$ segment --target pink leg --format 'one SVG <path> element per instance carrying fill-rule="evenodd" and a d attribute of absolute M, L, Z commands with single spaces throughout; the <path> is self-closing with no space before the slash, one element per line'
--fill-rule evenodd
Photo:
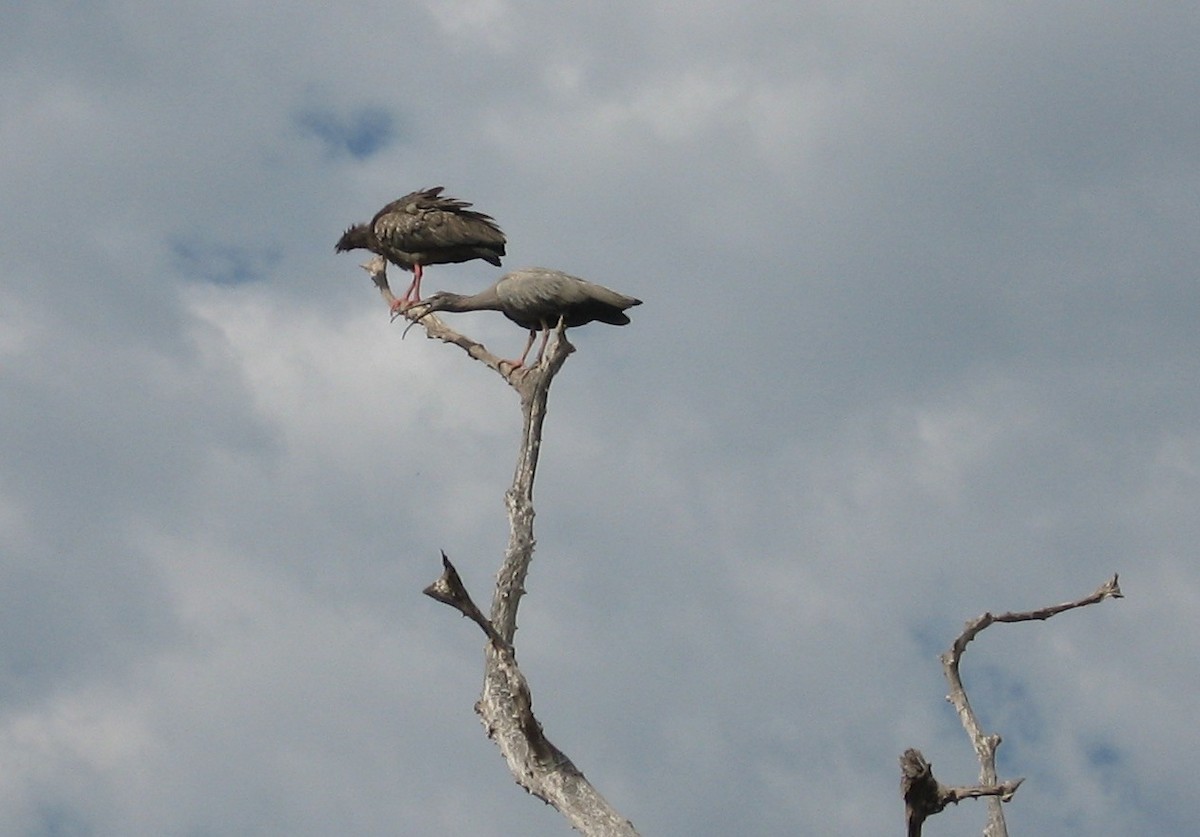
<path fill-rule="evenodd" d="M 421 281 L 423 273 L 422 269 L 422 265 L 418 263 L 414 267 L 414 280 L 410 290 L 413 292 L 411 302 L 415 304 L 420 301 L 421 296 L 420 289 Z"/>
<path fill-rule="evenodd" d="M 403 297 L 392 305 L 393 311 L 403 311 L 420 300 L 420 283 L 422 275 L 422 267 L 419 263 L 414 266 L 414 277 Z"/>
<path fill-rule="evenodd" d="M 504 361 L 511 364 L 514 370 L 522 367 L 532 345 L 537 332 L 530 330 L 526 344 L 520 358 L 514 361 Z"/>
<path fill-rule="evenodd" d="M 551 329 L 547 328 L 542 331 L 542 339 L 539 347 L 539 351 L 534 365 L 536 366 L 541 363 L 548 341 Z M 532 339 L 532 331 L 531 333 L 531 341 Z"/>

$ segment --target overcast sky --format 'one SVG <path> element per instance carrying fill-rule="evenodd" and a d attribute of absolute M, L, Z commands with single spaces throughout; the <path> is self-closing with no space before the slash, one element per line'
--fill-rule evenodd
<path fill-rule="evenodd" d="M 1027 778 L 1007 812 L 1014 835 L 1195 834 L 1194 754 L 1200 749 L 1200 283 L 1200 13 L 1191 4 L 623 1 L 601 4 L 459 0 L 293 3 L 7 2 L 0 48 L 0 834 L 117 837 L 176 835 L 564 835 L 565 821 L 516 786 L 471 709 L 481 687 L 482 637 L 473 625 L 421 595 L 445 549 L 484 602 L 508 536 L 502 496 L 512 475 L 520 418 L 515 393 L 460 351 L 393 326 L 357 255 L 333 253 L 340 232 L 411 189 L 439 185 L 495 217 L 510 237 L 505 267 L 555 266 L 645 300 L 626 329 L 595 325 L 571 333 L 578 348 L 554 384 L 536 492 L 538 541 L 516 644 L 546 732 L 645 835 L 875 835 L 900 832 L 898 754 L 917 746 L 946 783 L 973 783 L 979 767 L 949 705 L 937 657 L 973 615 L 1077 599 L 1118 571 L 1127 597 L 1036 624 L 992 627 L 970 649 L 963 671 L 986 728 L 1002 735 L 1001 774 Z M 502 272 L 481 262 L 429 269 L 423 290 L 478 291 Z M 519 352 L 524 333 L 495 313 L 452 320 L 505 357 Z M 929 836 L 981 833 L 985 808 L 968 801 L 931 822 Z"/>

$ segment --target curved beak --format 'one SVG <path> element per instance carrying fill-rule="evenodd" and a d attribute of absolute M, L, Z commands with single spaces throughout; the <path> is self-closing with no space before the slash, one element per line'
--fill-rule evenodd
<path fill-rule="evenodd" d="M 416 325 L 425 317 L 432 313 L 435 309 L 427 303 L 417 303 L 404 312 L 397 311 L 396 316 L 404 316 L 410 319 L 411 321 L 402 334 L 402 338 Z M 409 312 L 414 308 L 425 308 L 416 317 L 410 317 Z"/>

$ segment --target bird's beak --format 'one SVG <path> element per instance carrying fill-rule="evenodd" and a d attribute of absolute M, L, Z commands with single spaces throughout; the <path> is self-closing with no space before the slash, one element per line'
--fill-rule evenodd
<path fill-rule="evenodd" d="M 402 340 L 409 330 L 416 325 L 425 317 L 433 312 L 433 307 L 425 303 L 417 303 L 414 307 L 420 307 L 425 309 L 415 317 L 411 317 L 411 321 L 402 334 Z M 408 311 L 403 312 L 397 312 L 396 316 L 408 316 Z"/>
<path fill-rule="evenodd" d="M 432 304 L 428 302 L 420 302 L 412 307 L 424 308 L 413 320 L 414 325 L 415 324 L 436 310 Z"/>

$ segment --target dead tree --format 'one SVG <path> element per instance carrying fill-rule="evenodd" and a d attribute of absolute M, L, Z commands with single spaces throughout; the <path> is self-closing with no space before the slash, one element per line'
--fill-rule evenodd
<path fill-rule="evenodd" d="M 924 821 L 950 804 L 968 798 L 988 797 L 988 820 L 983 832 L 984 837 L 1008 837 L 1002 804 L 1011 800 L 1023 779 L 998 783 L 994 756 L 1002 739 L 1000 735 L 985 733 L 968 699 L 960 674 L 960 664 L 966 648 L 984 629 L 997 622 L 1008 623 L 1039 620 L 1043 621 L 1062 612 L 1097 603 L 1106 599 L 1123 597 L 1115 575 L 1093 593 L 1080 599 L 1027 612 L 985 613 L 968 622 L 949 650 L 941 655 L 942 667 L 950 688 L 947 699 L 955 708 L 980 763 L 980 785 L 949 788 L 934 779 L 931 766 L 917 749 L 908 749 L 901 757 L 901 789 L 906 808 L 907 837 L 920 837 Z"/>
<path fill-rule="evenodd" d="M 577 831 L 598 837 L 637 837 L 632 823 L 618 813 L 596 790 L 571 760 L 548 740 L 533 713 L 531 690 L 517 663 L 514 645 L 518 610 L 535 545 L 533 491 L 550 384 L 574 348 L 567 340 L 561 322 L 540 364 L 530 368 L 517 368 L 488 351 L 482 344 L 448 327 L 434 315 L 425 315 L 418 320 L 429 338 L 459 346 L 472 358 L 494 370 L 519 394 L 524 426 L 513 481 L 505 496 L 510 526 L 509 540 L 498 575 L 489 616 L 485 616 L 473 601 L 450 560 L 442 553 L 443 574 L 424 591 L 428 596 L 453 607 L 475 622 L 487 636 L 483 690 L 475 709 L 489 737 L 496 742 L 518 784 L 559 811 Z M 364 265 L 391 310 L 398 307 L 386 279 L 386 262 L 378 256 Z M 411 308 L 402 315 L 415 320 L 411 312 L 420 308 Z"/>

